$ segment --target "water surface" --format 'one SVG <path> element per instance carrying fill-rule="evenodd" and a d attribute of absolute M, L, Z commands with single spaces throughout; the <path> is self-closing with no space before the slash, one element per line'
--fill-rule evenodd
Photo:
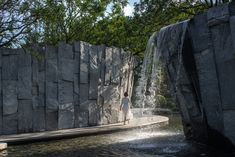
<path fill-rule="evenodd" d="M 234 155 L 221 152 L 219 152 L 204 146 L 191 143 L 187 142 L 184 137 L 182 129 L 181 121 L 179 116 L 169 116 L 170 120 L 169 125 L 160 127 L 156 126 L 143 129 L 139 129 L 130 131 L 118 132 L 110 134 L 82 137 L 71 139 L 60 140 L 45 142 L 41 142 L 30 144 L 20 145 L 14 146 L 10 146 L 7 151 L 8 157 L 55 157 L 120 157 L 124 156 L 129 157 L 193 157 L 231 157 Z"/>

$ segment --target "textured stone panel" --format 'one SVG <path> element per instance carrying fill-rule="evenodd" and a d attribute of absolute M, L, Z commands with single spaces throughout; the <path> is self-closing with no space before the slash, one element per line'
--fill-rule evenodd
<path fill-rule="evenodd" d="M 60 70 L 59 68 L 60 78 L 66 81 L 71 81 L 71 82 L 73 81 L 74 73 L 74 60 L 66 59 L 59 59 L 59 64 Z"/>
<path fill-rule="evenodd" d="M 89 99 L 97 99 L 98 91 L 98 86 L 99 76 L 98 65 L 97 60 L 98 62 L 97 51 L 97 46 L 91 46 L 90 49 L 90 62 L 89 67 L 90 72 L 89 91 Z"/>
<path fill-rule="evenodd" d="M 30 66 L 28 67 L 20 67 L 18 70 L 18 85 L 17 83 L 18 87 L 18 99 L 31 99 L 32 97 L 32 92 L 31 94 L 32 88 L 32 80 L 31 78 L 32 74 L 32 70 Z"/>
<path fill-rule="evenodd" d="M 79 105 L 79 88 L 78 79 L 79 75 L 78 74 L 74 74 L 74 78 L 73 89 L 73 93 L 74 105 Z"/>
<path fill-rule="evenodd" d="M 97 125 L 98 121 L 98 114 L 97 101 L 95 100 L 91 100 L 89 104 L 89 126 Z"/>
<path fill-rule="evenodd" d="M 51 60 L 46 60 L 46 80 L 50 82 L 58 82 L 58 72 L 57 59 L 49 59 Z"/>
<path fill-rule="evenodd" d="M 69 44 L 64 43 L 60 43 L 58 46 L 58 56 L 61 60 L 61 58 L 66 59 L 73 59 L 73 47 Z"/>
<path fill-rule="evenodd" d="M 58 96 L 59 104 L 60 106 L 63 105 L 70 103 L 73 103 L 73 83 L 71 82 L 63 81 L 59 81 L 58 87 L 59 85 L 59 92 L 58 90 L 59 95 Z"/>
<path fill-rule="evenodd" d="M 46 110 L 46 130 L 50 131 L 53 130 L 57 130 L 58 128 L 58 111 L 50 110 Z"/>
<path fill-rule="evenodd" d="M 45 109 L 37 109 L 33 110 L 33 130 L 34 132 L 41 131 L 45 131 L 46 127 L 46 124 L 45 117 L 46 119 L 45 115 L 46 111 L 45 113 Z"/>
<path fill-rule="evenodd" d="M 16 134 L 18 129 L 18 118 L 17 114 L 13 114 L 9 115 L 4 115 L 3 118 L 3 134 Z"/>
<path fill-rule="evenodd" d="M 58 129 L 64 129 L 73 128 L 74 126 L 74 107 L 73 103 L 69 103 L 61 105 L 59 107 L 58 124 Z"/>
<path fill-rule="evenodd" d="M 225 111 L 224 111 L 223 115 L 225 116 L 223 117 L 224 123 L 224 130 L 225 136 L 229 138 L 230 140 L 231 138 L 231 142 L 235 145 L 235 133 L 234 135 L 235 129 L 235 122 L 234 124 L 235 118 L 235 110 L 227 110 Z"/>
<path fill-rule="evenodd" d="M 235 49 L 235 16 L 231 16 L 233 17 L 230 17 L 230 22 L 229 20 L 231 33 L 231 38 L 233 46 L 233 49 Z"/>
<path fill-rule="evenodd" d="M 79 113 L 78 117 L 79 115 L 79 127 L 84 127 L 88 126 L 88 119 L 89 115 L 88 111 L 81 111 L 80 109 Z"/>
<path fill-rule="evenodd" d="M 196 52 L 194 53 L 200 52 L 206 49 L 208 49 L 209 45 L 210 38 L 209 34 L 209 30 L 207 26 L 207 17 L 205 12 L 204 14 L 200 14 L 196 16 L 190 21 L 189 30 L 192 37 L 192 42 L 193 50 Z M 191 28 L 193 29 L 190 29 Z"/>
<path fill-rule="evenodd" d="M 74 105 L 74 126 L 75 128 L 79 127 L 79 106 L 78 105 Z"/>
<path fill-rule="evenodd" d="M 33 110 L 32 101 L 30 100 L 19 100 L 18 115 L 18 132 L 21 133 L 32 132 L 33 130 Z"/>
<path fill-rule="evenodd" d="M 99 84 L 104 84 L 105 78 L 105 51 L 106 47 L 103 45 L 101 46 L 99 46 L 98 49 L 98 60 L 99 76 Z"/>
<path fill-rule="evenodd" d="M 29 52 L 27 52 L 21 51 L 18 56 L 17 63 L 18 61 L 18 66 L 21 67 L 31 67 L 32 59 L 31 58 L 31 54 L 30 56 Z"/>
<path fill-rule="evenodd" d="M 3 108 L 2 101 L 2 97 L 0 97 L 0 136 L 2 134 L 3 126 Z"/>
<path fill-rule="evenodd" d="M 222 5 L 220 5 L 216 7 L 210 8 L 207 12 L 208 27 L 209 26 L 217 25 L 223 23 L 224 23 L 228 21 L 229 21 L 229 6 L 226 4 Z"/>
<path fill-rule="evenodd" d="M 18 75 L 17 70 L 18 70 L 17 59 L 17 55 L 12 55 L 8 56 L 2 56 L 2 79 L 5 80 L 17 80 L 18 78 L 17 73 Z"/>
<path fill-rule="evenodd" d="M 57 110 L 58 108 L 58 84 L 56 83 L 46 82 L 46 108 L 52 110 Z"/>
<path fill-rule="evenodd" d="M 79 53 L 75 53 L 74 56 L 74 73 L 79 74 L 80 70 L 80 54 Z"/>
<path fill-rule="evenodd" d="M 105 54 L 105 85 L 109 85 L 111 80 L 109 79 L 111 79 L 112 69 L 112 48 L 108 47 L 106 47 Z"/>
<path fill-rule="evenodd" d="M 80 62 L 80 83 L 88 83 L 88 72 L 89 56 L 89 45 L 87 43 L 83 42 L 81 42 L 81 47 Z"/>
<path fill-rule="evenodd" d="M 46 45 L 45 48 L 45 58 L 48 59 L 57 59 L 57 48 L 54 46 L 50 45 Z"/>
<path fill-rule="evenodd" d="M 12 114 L 16 113 L 18 108 L 17 93 L 17 82 L 15 81 L 9 81 L 3 80 L 2 82 L 3 98 L 3 114 L 6 115 Z"/>
<path fill-rule="evenodd" d="M 74 52 L 76 53 L 80 53 L 81 48 L 80 43 L 81 42 L 74 42 L 74 46 L 73 44 L 74 48 Z"/>
<path fill-rule="evenodd" d="M 80 100 L 79 98 L 80 102 L 80 108 L 82 109 L 86 108 L 84 109 L 88 109 L 88 107 L 86 103 L 87 102 L 89 97 L 89 93 L 88 88 L 89 90 L 88 84 L 80 84 Z"/>
<path fill-rule="evenodd" d="M 120 49 L 116 48 L 113 48 L 112 59 L 112 71 L 111 82 L 117 84 L 121 83 L 120 82 L 120 71 L 121 65 L 120 67 L 122 60 L 121 62 L 120 53 Z"/>

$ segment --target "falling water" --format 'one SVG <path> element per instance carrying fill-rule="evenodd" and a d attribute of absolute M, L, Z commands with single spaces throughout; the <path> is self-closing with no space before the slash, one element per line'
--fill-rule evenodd
<path fill-rule="evenodd" d="M 155 32 L 150 38 L 147 45 L 145 53 L 144 59 L 140 76 L 136 89 L 136 98 L 135 103 L 138 107 L 142 107 L 142 109 L 147 108 L 154 108 L 157 106 L 156 97 L 159 90 L 159 85 L 161 82 L 161 74 L 162 68 L 160 60 L 161 55 L 158 53 L 157 48 L 157 38 L 158 34 Z"/>

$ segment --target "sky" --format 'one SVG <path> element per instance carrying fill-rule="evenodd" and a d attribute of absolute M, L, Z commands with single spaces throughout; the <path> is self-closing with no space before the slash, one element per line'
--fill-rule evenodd
<path fill-rule="evenodd" d="M 139 0 L 128 0 L 128 4 L 124 9 L 125 16 L 132 16 L 134 10 L 134 6 L 133 6 L 135 2 L 139 2 Z"/>

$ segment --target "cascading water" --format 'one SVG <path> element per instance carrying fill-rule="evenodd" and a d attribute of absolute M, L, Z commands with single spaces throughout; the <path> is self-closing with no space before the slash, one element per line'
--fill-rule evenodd
<path fill-rule="evenodd" d="M 159 57 L 160 56 L 156 53 L 157 47 L 156 45 L 157 33 L 154 33 L 150 38 L 147 45 L 146 49 L 143 63 L 142 68 L 135 92 L 136 94 L 135 105 L 142 108 L 143 109 L 147 107 L 148 108 L 152 108 L 156 106 L 155 98 L 157 90 L 157 83 L 159 82 L 160 74 Z"/>

